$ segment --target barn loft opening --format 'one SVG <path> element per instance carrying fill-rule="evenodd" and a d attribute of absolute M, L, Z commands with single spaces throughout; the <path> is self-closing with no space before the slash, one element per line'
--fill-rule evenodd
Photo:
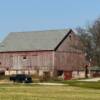
<path fill-rule="evenodd" d="M 69 35 L 69 39 L 71 40 L 71 35 Z"/>
<path fill-rule="evenodd" d="M 27 59 L 27 57 L 25 56 L 23 56 L 23 59 Z"/>

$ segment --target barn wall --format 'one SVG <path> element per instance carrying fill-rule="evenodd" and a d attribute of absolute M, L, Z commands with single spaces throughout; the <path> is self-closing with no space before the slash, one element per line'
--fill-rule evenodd
<path fill-rule="evenodd" d="M 50 50 L 50 53 L 49 51 L 45 51 L 43 52 L 20 52 L 6 53 L 0 53 L 0 67 L 11 69 L 14 69 L 12 70 L 17 69 L 35 69 L 39 70 L 37 69 L 46 70 L 52 70 L 53 68 L 53 62 L 54 64 L 52 57 L 53 59 L 53 54 Z"/>
<path fill-rule="evenodd" d="M 84 67 L 85 63 L 85 55 L 82 53 L 75 53 L 69 52 L 71 53 L 67 52 L 56 52 L 55 55 L 55 68 L 59 70 L 66 70 L 64 71 L 69 70 L 69 71 L 73 70 L 77 70 L 81 68 L 82 67 Z"/>

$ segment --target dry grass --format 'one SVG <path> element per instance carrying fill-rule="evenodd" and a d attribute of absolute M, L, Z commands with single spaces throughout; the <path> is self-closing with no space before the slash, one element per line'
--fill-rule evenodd
<path fill-rule="evenodd" d="M 45 86 L 37 85 L 33 85 L 27 84 L 29 85 L 23 84 L 0 84 L 0 100 L 100 100 L 100 90 L 88 89 L 76 87 L 66 86 Z"/>

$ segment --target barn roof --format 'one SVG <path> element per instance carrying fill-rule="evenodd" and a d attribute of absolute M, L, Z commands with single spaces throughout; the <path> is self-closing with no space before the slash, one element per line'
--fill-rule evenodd
<path fill-rule="evenodd" d="M 8 35 L 3 41 L 0 45 L 0 52 L 5 52 L 10 51 L 8 52 L 15 51 L 29 51 L 44 50 L 54 50 L 59 44 L 65 37 L 69 33 L 70 29 L 64 29 L 62 30 L 53 30 L 41 31 L 25 32 L 13 32 L 9 34 Z"/>

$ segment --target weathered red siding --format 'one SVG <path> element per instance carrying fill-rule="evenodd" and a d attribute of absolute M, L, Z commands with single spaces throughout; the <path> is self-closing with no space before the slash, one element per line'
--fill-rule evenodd
<path fill-rule="evenodd" d="M 19 52 L 5 53 L 0 53 L 0 61 L 1 65 L 0 66 L 5 68 L 16 69 L 26 69 L 30 68 L 35 69 L 50 69 L 48 70 L 53 69 L 53 61 L 52 56 L 53 58 L 53 54 L 50 50 L 50 53 L 49 51 L 45 52 L 47 51 L 43 52 Z"/>
<path fill-rule="evenodd" d="M 55 68 L 59 70 L 70 70 L 68 71 L 74 70 L 78 70 L 79 68 L 84 66 L 85 64 L 85 55 L 82 53 L 68 52 L 56 52 L 55 55 Z"/>

